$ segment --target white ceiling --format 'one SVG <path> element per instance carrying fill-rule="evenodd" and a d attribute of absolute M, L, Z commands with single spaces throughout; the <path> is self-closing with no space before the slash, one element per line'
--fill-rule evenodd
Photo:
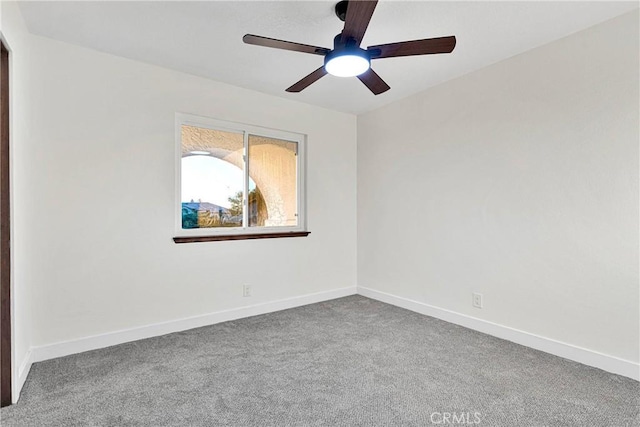
<path fill-rule="evenodd" d="M 242 35 L 249 33 L 331 48 L 333 37 L 341 31 L 343 24 L 333 13 L 334 1 L 305 1 L 291 2 L 278 1 L 142 2 L 53 2 L 20 2 L 20 8 L 29 29 L 32 33 L 212 79 L 238 86 L 331 109 L 358 114 L 368 111 L 583 29 L 637 8 L 639 2 L 469 2 L 387 1 L 381 0 L 377 7 L 363 42 L 363 46 L 415 39 L 453 35 L 457 36 L 457 46 L 452 54 L 373 60 L 373 68 L 392 88 L 385 93 L 375 97 L 357 78 L 340 78 L 328 75 L 298 94 L 287 94 L 284 89 L 323 64 L 320 56 L 247 45 L 242 42 Z"/>

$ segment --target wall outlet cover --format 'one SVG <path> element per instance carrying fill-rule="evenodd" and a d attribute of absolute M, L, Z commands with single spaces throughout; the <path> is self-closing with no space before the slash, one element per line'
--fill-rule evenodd
<path fill-rule="evenodd" d="M 478 293 L 473 293 L 472 296 L 472 305 L 477 308 L 482 308 L 483 304 L 483 298 L 482 294 Z"/>

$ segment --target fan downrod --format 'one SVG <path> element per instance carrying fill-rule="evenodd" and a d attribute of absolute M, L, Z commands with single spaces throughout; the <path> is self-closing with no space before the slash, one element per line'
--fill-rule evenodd
<path fill-rule="evenodd" d="M 346 14 L 348 5 L 348 0 L 343 0 L 339 2 L 338 2 L 335 7 L 335 13 L 338 18 L 342 21 L 344 22 L 346 18 Z"/>

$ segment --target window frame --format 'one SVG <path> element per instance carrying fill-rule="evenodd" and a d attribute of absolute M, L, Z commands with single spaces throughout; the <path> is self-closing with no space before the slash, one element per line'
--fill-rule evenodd
<path fill-rule="evenodd" d="M 299 133 L 268 128 L 184 113 L 175 113 L 175 199 L 174 203 L 175 229 L 175 243 L 183 243 L 194 241 L 221 240 L 238 240 L 245 236 L 248 240 L 260 237 L 291 237 L 309 234 L 307 230 L 306 201 L 306 135 Z M 296 168 L 297 226 L 248 227 L 248 198 L 243 196 L 243 224 L 247 225 L 242 227 L 220 227 L 188 229 L 182 229 L 182 199 L 181 195 L 182 167 L 182 125 L 243 134 L 244 183 L 243 194 L 248 195 L 250 162 L 248 154 L 249 146 L 249 135 L 283 140 L 297 143 Z"/>

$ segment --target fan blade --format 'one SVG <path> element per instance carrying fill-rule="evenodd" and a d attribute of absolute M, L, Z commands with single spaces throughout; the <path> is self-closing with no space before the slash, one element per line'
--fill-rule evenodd
<path fill-rule="evenodd" d="M 295 93 L 300 92 L 307 87 L 318 80 L 322 77 L 327 74 L 326 69 L 322 66 L 308 75 L 303 78 L 290 87 L 285 90 L 288 92 L 293 92 Z"/>
<path fill-rule="evenodd" d="M 456 44 L 456 40 L 455 36 L 443 37 L 417 40 L 394 43 L 373 46 L 369 46 L 367 50 L 370 54 L 372 59 L 419 55 L 446 53 L 452 52 Z"/>
<path fill-rule="evenodd" d="M 358 0 L 349 0 L 345 20 L 345 24 L 342 33 L 341 41 L 344 43 L 350 38 L 354 39 L 359 47 L 377 4 L 377 0 L 372 1 Z"/>
<path fill-rule="evenodd" d="M 330 52 L 330 49 L 314 46 L 281 40 L 260 36 L 250 34 L 246 34 L 243 38 L 244 43 L 249 44 L 292 51 L 321 55 L 323 56 Z"/>
<path fill-rule="evenodd" d="M 387 83 L 376 73 L 371 69 L 362 74 L 358 76 L 358 79 L 364 83 L 374 95 L 378 95 L 390 89 Z"/>

